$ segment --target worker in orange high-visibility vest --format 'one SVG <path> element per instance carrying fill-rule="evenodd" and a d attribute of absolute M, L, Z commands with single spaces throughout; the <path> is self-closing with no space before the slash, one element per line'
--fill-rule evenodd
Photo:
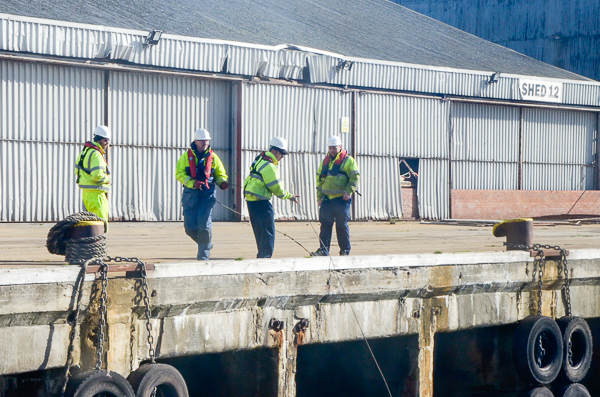
<path fill-rule="evenodd" d="M 220 189 L 225 190 L 229 187 L 228 178 L 223 163 L 217 154 L 210 147 L 211 135 L 206 129 L 200 128 L 194 132 L 194 139 L 189 148 L 179 159 L 176 166 L 176 178 L 183 186 L 182 203 L 184 215 L 184 227 L 186 234 L 198 244 L 197 260 L 208 260 L 210 256 L 210 251 L 213 246 L 212 241 L 212 210 L 216 202 L 215 186 L 219 186 Z"/>

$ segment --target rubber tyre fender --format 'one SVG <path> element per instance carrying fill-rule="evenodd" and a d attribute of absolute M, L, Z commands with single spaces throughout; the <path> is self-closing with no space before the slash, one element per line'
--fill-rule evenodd
<path fill-rule="evenodd" d="M 133 389 L 124 377 L 116 372 L 99 370 L 92 370 L 76 375 L 69 380 L 65 394 L 65 397 L 92 397 L 100 394 L 113 397 L 135 397 Z"/>
<path fill-rule="evenodd" d="M 578 383 L 574 383 L 567 386 L 563 389 L 563 394 L 560 395 L 563 397 L 591 397 L 591 395 L 587 389 L 582 385 Z"/>
<path fill-rule="evenodd" d="M 566 316 L 556 320 L 563 336 L 563 349 L 564 353 L 563 362 L 563 374 L 570 382 L 577 383 L 584 379 L 590 368 L 592 360 L 593 348 L 593 340 L 592 333 L 586 320 L 580 317 Z M 570 365 L 568 355 L 568 346 L 571 340 L 573 356 L 573 365 Z"/>
<path fill-rule="evenodd" d="M 185 380 L 178 370 L 172 366 L 165 364 L 144 364 L 129 375 L 128 380 L 135 392 L 135 397 L 150 397 L 154 389 L 158 388 L 159 392 L 157 395 L 165 397 L 189 397 Z"/>
<path fill-rule="evenodd" d="M 523 394 L 521 394 L 521 396 L 526 397 L 554 397 L 554 395 L 551 390 L 545 387 L 538 387 L 536 388 L 531 390 Z"/>
<path fill-rule="evenodd" d="M 556 322 L 551 317 L 537 316 L 530 316 L 521 321 L 517 329 L 513 342 L 513 356 L 514 364 L 519 376 L 525 381 L 534 382 L 541 384 L 549 384 L 556 379 L 559 374 L 562 367 L 563 357 L 563 351 L 562 334 Z M 543 336 L 545 354 L 540 367 L 536 359 L 536 353 L 539 336 Z"/>

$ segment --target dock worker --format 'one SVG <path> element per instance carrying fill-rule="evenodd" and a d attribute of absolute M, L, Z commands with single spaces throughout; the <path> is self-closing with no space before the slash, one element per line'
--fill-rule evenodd
<path fill-rule="evenodd" d="M 317 199 L 319 208 L 320 234 L 320 246 L 317 251 L 312 253 L 313 256 L 329 256 L 333 225 L 335 222 L 338 244 L 340 249 L 339 254 L 343 256 L 349 255 L 351 248 L 349 229 L 350 211 L 352 200 L 352 195 L 357 191 L 360 175 L 355 159 L 342 149 L 342 142 L 338 136 L 330 136 L 327 141 L 328 153 L 319 166 L 317 173 Z"/>
<path fill-rule="evenodd" d="M 251 166 L 249 174 L 244 183 L 244 194 L 247 202 L 250 220 L 254 233 L 258 250 L 257 258 L 270 258 L 274 250 L 275 236 L 274 211 L 270 199 L 274 195 L 283 200 L 290 200 L 297 203 L 299 195 L 293 194 L 285 190 L 279 178 L 278 165 L 284 156 L 288 154 L 288 143 L 283 137 L 275 137 L 269 143 L 270 149 L 266 152 L 261 152 L 255 159 Z"/>
<path fill-rule="evenodd" d="M 225 190 L 229 187 L 228 178 L 223 163 L 217 154 L 211 149 L 210 144 L 211 137 L 209 131 L 203 128 L 199 128 L 195 132 L 189 149 L 181 155 L 176 165 L 176 179 L 183 184 L 182 202 L 184 217 L 184 228 L 187 235 L 196 242 L 198 247 L 197 260 L 208 260 L 210 256 L 210 251 L 212 247 L 212 210 L 216 202 L 215 186 L 219 186 L 220 190 Z"/>
<path fill-rule="evenodd" d="M 110 173 L 107 162 L 106 155 L 111 137 L 111 131 L 107 126 L 101 125 L 94 130 L 92 141 L 85 142 L 83 150 L 78 155 L 75 166 L 76 182 L 81 190 L 83 202 L 86 210 L 93 213 L 107 222 L 109 214 L 108 193 L 111 187 L 110 180 Z"/>

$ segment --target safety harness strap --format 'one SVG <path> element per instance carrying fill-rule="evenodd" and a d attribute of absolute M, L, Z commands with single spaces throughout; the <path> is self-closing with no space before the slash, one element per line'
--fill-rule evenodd
<path fill-rule="evenodd" d="M 347 150 L 342 150 L 339 156 L 335 161 L 330 171 L 329 166 L 332 157 L 328 154 L 324 160 L 321 172 L 321 177 L 325 177 L 329 174 L 336 177 L 340 172 L 341 166 L 347 156 Z M 345 173 L 342 171 L 344 175 Z"/>

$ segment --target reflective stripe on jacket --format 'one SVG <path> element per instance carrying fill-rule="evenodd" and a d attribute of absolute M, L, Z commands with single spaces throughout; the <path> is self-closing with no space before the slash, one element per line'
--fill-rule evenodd
<path fill-rule="evenodd" d="M 352 156 L 347 155 L 340 165 L 338 173 L 334 175 L 331 171 L 336 160 L 338 159 L 342 152 L 339 152 L 335 159 L 329 161 L 329 169 L 325 177 L 321 175 L 323 170 L 325 159 L 321 162 L 317 172 L 317 201 L 324 198 L 333 199 L 341 196 L 345 193 L 353 194 L 357 189 L 360 178 L 359 171 L 356 162 Z"/>
<path fill-rule="evenodd" d="M 188 156 L 188 151 L 186 150 L 180 157 L 176 165 L 176 179 L 186 187 L 193 189 L 195 181 L 192 177 L 189 171 L 190 163 Z M 218 155 L 213 151 L 213 156 L 211 170 L 211 175 L 214 179 L 214 183 L 211 181 L 208 182 L 214 187 L 214 184 L 219 185 L 228 180 L 227 174 L 223 164 Z M 199 163 L 198 157 L 194 151 L 192 151 L 195 161 L 197 167 Z M 205 162 L 205 158 L 201 160 Z"/>
<path fill-rule="evenodd" d="M 251 172 L 245 180 L 244 187 L 244 193 L 247 200 L 250 201 L 269 200 L 274 195 L 282 199 L 290 199 L 293 195 L 284 189 L 279 178 L 278 167 L 278 161 L 271 152 L 267 151 L 264 155 L 272 160 L 270 161 L 264 159 L 262 155 L 257 156 L 251 167 Z"/>
<path fill-rule="evenodd" d="M 108 191 L 110 190 L 110 175 L 106 161 L 104 157 L 105 152 L 101 145 L 96 142 L 87 142 L 85 148 L 80 152 L 75 165 L 75 173 L 77 176 L 77 183 L 81 189 Z"/>

